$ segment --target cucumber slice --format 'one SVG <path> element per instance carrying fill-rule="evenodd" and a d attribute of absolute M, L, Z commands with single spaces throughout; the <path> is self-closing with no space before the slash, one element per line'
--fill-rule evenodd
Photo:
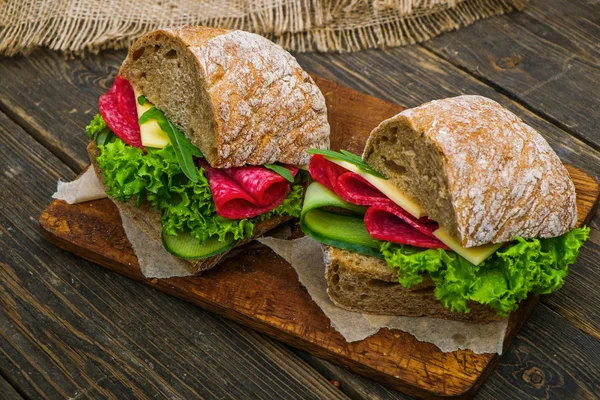
<path fill-rule="evenodd" d="M 312 210 L 306 213 L 302 222 L 301 226 L 305 234 L 322 243 L 336 247 L 349 250 L 376 257 L 383 258 L 380 250 L 381 242 L 371 237 L 366 228 L 362 217 L 351 216 L 335 214 L 320 210 Z"/>
<path fill-rule="evenodd" d="M 329 189 L 317 182 L 313 182 L 307 188 L 303 205 L 302 214 L 304 214 L 314 209 L 318 209 L 324 207 L 332 207 L 345 209 L 357 214 L 364 215 L 368 207 L 357 205 L 347 202 L 342 199 Z"/>
<path fill-rule="evenodd" d="M 228 250 L 236 245 L 238 241 L 233 239 L 233 235 L 227 235 L 225 241 L 219 241 L 218 236 L 214 236 L 203 242 L 193 237 L 187 232 L 183 232 L 177 235 L 172 235 L 166 234 L 163 230 L 162 237 L 163 245 L 168 252 L 182 259 L 200 259 L 210 257 Z"/>
<path fill-rule="evenodd" d="M 301 227 L 305 234 L 324 244 L 382 258 L 380 250 L 381 242 L 371 237 L 366 228 L 362 216 L 368 208 L 346 202 L 330 190 L 314 181 L 307 189 L 301 215 Z M 323 210 L 339 209 L 347 210 L 351 215 L 347 213 L 339 214 Z"/>

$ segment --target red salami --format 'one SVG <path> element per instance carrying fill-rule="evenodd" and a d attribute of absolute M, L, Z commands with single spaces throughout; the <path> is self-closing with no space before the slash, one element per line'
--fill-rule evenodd
<path fill-rule="evenodd" d="M 348 171 L 339 176 L 337 180 L 336 193 L 345 200 L 354 204 L 369 206 L 376 205 L 386 205 L 393 206 L 396 204 L 362 177 L 354 172 Z"/>
<path fill-rule="evenodd" d="M 412 246 L 421 247 L 432 249 L 444 249 L 448 250 L 448 247 L 437 239 L 432 233 L 426 234 L 421 231 L 427 231 L 422 226 L 420 230 L 415 229 L 414 224 L 410 223 L 398 213 L 383 209 L 378 206 L 370 207 L 365 215 L 365 224 L 370 235 L 376 239 L 402 244 L 407 244 Z"/>
<path fill-rule="evenodd" d="M 364 217 L 365 225 L 370 235 L 376 239 L 425 248 L 435 248 L 450 249 L 432 234 L 438 228 L 438 224 L 434 222 L 424 223 L 417 220 L 400 207 L 396 205 L 392 206 L 383 206 L 382 205 L 369 207 Z"/>
<path fill-rule="evenodd" d="M 282 203 L 290 190 L 289 182 L 274 172 L 263 167 L 254 166 L 224 169 L 222 170 L 213 168 L 204 160 L 200 160 L 199 164 L 205 170 L 218 215 L 230 219 L 240 219 L 258 216 L 274 209 Z M 290 168 L 293 174 L 297 173 L 297 169 Z M 277 175 L 281 180 L 278 179 L 272 175 Z M 281 184 L 282 179 L 285 186 Z"/>
<path fill-rule="evenodd" d="M 129 94 L 133 97 L 133 101 L 135 102 L 135 96 L 130 84 L 122 78 L 118 77 L 115 81 L 108 92 L 99 98 L 99 111 L 109 128 L 120 138 L 128 144 L 132 146 L 142 148 L 143 146 L 141 140 L 140 128 L 136 120 L 132 122 L 129 114 L 129 119 L 120 112 L 118 104 L 118 100 L 119 92 L 123 98 Z M 126 100 L 122 99 L 122 109 L 130 108 L 130 100 Z M 119 90 L 119 86 L 123 86 L 120 93 Z M 126 84 L 131 90 L 125 88 Z M 135 103 L 133 105 L 135 108 Z"/>
<path fill-rule="evenodd" d="M 244 167 L 227 168 L 222 170 L 242 187 L 256 202 L 260 206 L 267 206 L 271 204 L 282 197 L 285 198 L 290 189 L 288 181 L 280 175 L 262 166 L 248 166 Z M 294 177 L 297 172 L 297 168 L 288 167 Z"/>
<path fill-rule="evenodd" d="M 327 160 L 321 155 L 313 155 L 309 164 L 309 172 L 312 178 L 326 187 L 335 192 L 336 190 L 337 178 L 344 173 L 348 171 L 340 166 Z"/>
<path fill-rule="evenodd" d="M 132 85 L 125 79 L 120 76 L 117 76 L 113 84 L 116 88 L 116 98 L 118 111 L 124 118 L 132 124 L 138 124 L 138 119 L 135 94 Z"/>

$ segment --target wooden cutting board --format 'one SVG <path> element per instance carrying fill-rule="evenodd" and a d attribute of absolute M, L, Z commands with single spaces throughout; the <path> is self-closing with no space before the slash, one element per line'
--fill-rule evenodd
<path fill-rule="evenodd" d="M 434 345 L 417 341 L 412 335 L 400 331 L 385 329 L 360 342 L 348 343 L 330 325 L 329 321 L 300 284 L 293 268 L 267 248 L 251 249 L 225 261 L 219 266 L 197 277 L 162 279 L 146 279 L 140 272 L 136 258 L 122 228 L 118 211 L 109 199 L 69 205 L 62 201 L 54 201 L 40 217 L 41 232 L 53 244 L 100 265 L 245 325 L 265 334 L 386 384 L 410 395 L 427 398 L 444 397 L 468 397 L 474 394 L 500 358 L 495 354 L 477 355 L 470 351 L 443 353 Z M 314 78 L 326 98 L 331 129 L 331 148 L 336 149 L 344 148 L 360 154 L 370 131 L 381 121 L 402 111 L 401 107 L 319 78 Z M 567 166 L 577 189 L 577 201 L 580 225 L 589 222 L 598 205 L 599 184 L 593 177 L 575 167 Z M 504 344 L 506 349 L 538 299 L 530 298 L 511 316 Z"/>

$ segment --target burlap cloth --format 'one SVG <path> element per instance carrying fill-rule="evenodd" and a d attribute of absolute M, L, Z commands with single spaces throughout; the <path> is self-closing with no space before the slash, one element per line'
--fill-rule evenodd
<path fill-rule="evenodd" d="M 143 34 L 161 27 L 190 24 L 247 30 L 265 36 L 291 51 L 354 51 L 362 49 L 401 46 L 425 41 L 443 32 L 456 29 L 486 17 L 522 9 L 528 0 L 221 0 L 0 0 L 0 54 L 9 55 L 27 52 L 36 47 L 43 46 L 70 54 L 80 54 L 88 51 L 95 52 L 107 48 L 115 49 L 128 47 L 131 42 Z"/>

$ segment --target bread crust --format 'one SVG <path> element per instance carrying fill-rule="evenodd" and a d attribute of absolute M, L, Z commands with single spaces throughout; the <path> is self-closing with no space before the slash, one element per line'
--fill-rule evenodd
<path fill-rule="evenodd" d="M 570 231 L 577 223 L 577 213 L 575 187 L 565 167 L 544 138 L 519 118 L 496 102 L 482 96 L 460 96 L 431 102 L 403 112 L 383 122 L 373 130 L 367 143 L 363 156 L 372 166 L 378 163 L 380 172 L 386 175 L 394 173 L 377 162 L 377 147 L 381 138 L 397 135 L 412 135 L 436 151 L 443 170 L 433 172 L 444 185 L 450 197 L 452 226 L 446 228 L 466 247 L 511 241 L 518 235 L 525 239 L 555 237 Z"/>
<path fill-rule="evenodd" d="M 470 313 L 453 312 L 443 306 L 441 302 L 435 298 L 434 291 L 435 285 L 428 275 L 424 276 L 423 282 L 409 289 L 402 286 L 398 281 L 398 275 L 381 259 L 325 245 L 324 252 L 324 259 L 326 267 L 325 275 L 328 286 L 327 292 L 332 301 L 339 307 L 353 311 L 371 314 L 407 316 L 422 316 L 480 323 L 485 323 L 502 319 L 491 307 L 473 302 L 468 303 Z"/>
<path fill-rule="evenodd" d="M 254 228 L 252 237 L 242 240 L 235 246 L 229 250 L 211 257 L 198 260 L 181 260 L 186 262 L 186 268 L 191 275 L 195 275 L 214 267 L 231 252 L 238 250 L 242 246 L 252 241 L 285 222 L 293 218 L 289 216 L 277 216 L 277 217 L 257 223 Z M 142 202 L 141 207 L 137 208 L 131 203 L 122 203 L 113 200 L 120 210 L 134 220 L 148 236 L 152 238 L 155 243 L 162 243 L 162 226 L 160 220 L 160 214 L 157 210 L 153 210 L 146 201 Z M 109 188 L 104 184 L 103 173 L 96 160 L 100 153 L 99 149 L 93 141 L 88 144 L 87 150 L 90 157 L 91 163 L 98 178 L 104 187 L 106 192 Z"/>
<path fill-rule="evenodd" d="M 329 148 L 329 128 L 324 97 L 312 79 L 299 65 L 293 56 L 279 46 L 256 34 L 240 31 L 188 26 L 180 29 L 166 29 L 155 31 L 139 39 L 130 47 L 128 55 L 119 72 L 138 89 L 149 83 L 143 80 L 148 79 L 138 58 L 143 49 L 163 45 L 184 53 L 181 57 L 181 63 L 194 64 L 193 68 L 189 68 L 190 80 L 193 84 L 197 99 L 189 99 L 183 96 L 180 100 L 184 107 L 189 102 L 200 101 L 204 119 L 202 126 L 192 126 L 186 118 L 177 117 L 173 110 L 181 105 L 163 103 L 161 109 L 169 119 L 179 124 L 188 137 L 202 150 L 211 166 L 218 168 L 279 162 L 288 164 L 299 165 L 308 163 L 307 148 Z M 211 135 L 209 146 L 199 135 Z M 157 100 L 147 95 L 148 99 L 158 105 Z M 167 79 L 163 73 L 160 79 Z"/>

